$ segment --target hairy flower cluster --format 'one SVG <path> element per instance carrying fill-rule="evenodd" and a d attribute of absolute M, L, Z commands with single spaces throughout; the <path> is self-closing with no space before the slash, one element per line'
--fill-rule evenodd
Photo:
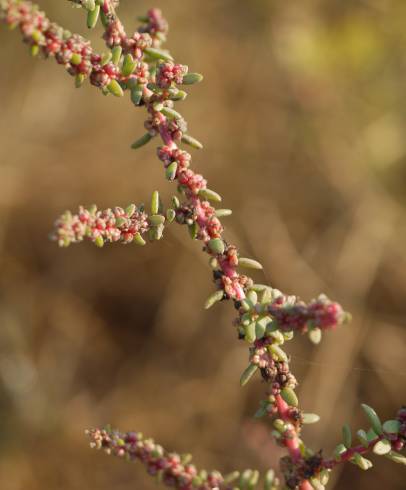
<path fill-rule="evenodd" d="M 303 333 L 312 328 L 318 328 L 322 330 L 332 329 L 342 324 L 348 319 L 348 315 L 344 312 L 342 308 L 338 303 L 330 301 L 325 295 L 321 295 L 307 305 L 307 304 L 299 300 L 292 304 L 292 297 L 288 297 L 281 295 L 272 302 L 268 307 L 268 312 L 276 321 L 279 329 L 283 331 L 299 331 Z"/>
<path fill-rule="evenodd" d="M 157 71 L 156 80 L 157 85 L 162 89 L 166 89 L 170 87 L 174 83 L 178 84 L 182 84 L 184 75 L 186 75 L 188 71 L 188 67 L 184 65 L 171 63 L 161 63 L 158 67 Z"/>
<path fill-rule="evenodd" d="M 146 32 L 150 34 L 153 41 L 154 47 L 159 46 L 161 42 L 166 40 L 166 35 L 168 31 L 168 24 L 166 20 L 163 16 L 161 10 L 157 8 L 151 8 L 147 13 L 145 20 L 145 25 L 138 30 L 141 32 Z"/>
<path fill-rule="evenodd" d="M 141 434 L 134 432 L 122 433 L 118 431 L 109 429 L 92 429 L 87 431 L 87 434 L 90 438 L 92 447 L 96 449 L 102 449 L 109 454 L 132 460 L 139 460 L 146 468 L 149 474 L 158 477 L 165 485 L 181 490 L 201 490 L 230 489 L 233 487 L 224 483 L 224 479 L 220 473 L 216 471 L 207 472 L 203 471 L 198 472 L 195 466 L 191 463 L 189 457 L 183 457 L 176 453 L 169 453 L 151 439 L 144 439 Z"/>
<path fill-rule="evenodd" d="M 55 223 L 55 231 L 53 237 L 60 246 L 67 246 L 72 243 L 78 243 L 86 239 L 93 241 L 99 246 L 103 246 L 105 242 L 121 242 L 127 244 L 133 242 L 136 237 L 147 232 L 150 227 L 147 214 L 133 205 L 131 205 L 125 210 L 119 207 L 112 209 L 108 209 L 101 211 L 94 206 L 89 209 L 80 206 L 78 214 L 71 214 L 69 211 L 62 215 Z"/>

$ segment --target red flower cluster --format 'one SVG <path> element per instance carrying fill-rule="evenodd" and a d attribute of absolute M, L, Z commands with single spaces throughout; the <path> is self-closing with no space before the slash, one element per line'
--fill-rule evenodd
<path fill-rule="evenodd" d="M 141 235 L 147 232 L 149 228 L 148 217 L 144 212 L 131 205 L 125 211 L 123 208 L 117 207 L 100 211 L 94 206 L 90 210 L 80 206 L 78 214 L 72 214 L 68 211 L 58 219 L 55 224 L 55 231 L 53 237 L 60 246 L 67 246 L 72 243 L 77 243 L 87 239 L 95 242 L 98 246 L 102 246 L 106 242 L 114 242 L 131 243 L 138 234 Z"/>
<path fill-rule="evenodd" d="M 153 8 L 148 11 L 145 25 L 138 30 L 141 32 L 147 32 L 151 35 L 155 47 L 158 44 L 162 41 L 166 39 L 166 35 L 168 31 L 168 24 L 166 20 L 163 16 L 161 10 L 157 8 Z"/>
<path fill-rule="evenodd" d="M 188 71 L 188 67 L 184 65 L 171 63 L 161 63 L 158 67 L 156 78 L 156 82 L 159 87 L 163 89 L 169 88 L 173 83 L 182 84 L 184 75 L 186 75 Z"/>
<path fill-rule="evenodd" d="M 298 301 L 293 297 L 287 297 L 280 294 L 268 307 L 268 311 L 274 318 L 277 322 L 278 328 L 283 331 L 295 331 L 306 332 L 311 328 L 319 328 L 323 330 L 335 328 L 345 322 L 348 318 L 346 314 L 338 303 L 330 301 L 325 295 L 321 295 L 316 299 L 307 305 L 303 301 Z"/>

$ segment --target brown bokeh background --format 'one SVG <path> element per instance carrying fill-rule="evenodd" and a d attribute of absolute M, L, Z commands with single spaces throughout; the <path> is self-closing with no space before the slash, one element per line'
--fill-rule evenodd
<path fill-rule="evenodd" d="M 31 59 L 18 34 L 0 28 L 0 265 L 0 488 L 5 490 L 157 488 L 141 468 L 89 450 L 83 428 L 108 423 L 121 428 L 141 430 L 169 448 L 194 454 L 197 465 L 228 471 L 238 468 L 276 466 L 282 451 L 269 443 L 267 422 L 252 419 L 265 387 L 257 380 L 241 390 L 238 379 L 247 362 L 246 347 L 237 341 L 231 323 L 235 313 L 228 303 L 203 312 L 202 303 L 213 288 L 206 259 L 180 226 L 170 226 L 163 241 L 144 247 L 110 245 L 100 250 L 87 243 L 61 250 L 47 238 L 55 218 L 66 209 L 94 202 L 103 207 L 148 201 L 153 189 L 159 189 L 167 203 L 175 189 L 164 180 L 153 144 L 134 153 L 128 145 L 143 133 L 144 114 L 125 99 L 105 98 L 88 84 L 80 91 L 57 64 Z M 217 0 L 159 1 L 153 4 L 162 7 L 171 25 L 169 44 L 176 59 L 205 74 L 205 83 L 190 89 L 190 96 L 179 108 L 188 120 L 190 132 L 205 143 L 205 151 L 194 153 L 194 165 L 223 196 L 224 205 L 235 211 L 226 221 L 228 238 L 239 245 L 243 254 L 262 261 L 265 272 L 254 277 L 308 300 L 324 291 L 354 314 L 352 324 L 325 336 L 321 345 L 315 348 L 303 337 L 290 344 L 293 369 L 301 383 L 299 393 L 303 409 L 321 414 L 321 422 L 304 430 L 309 445 L 329 451 L 339 442 L 342 423 L 349 422 L 354 431 L 366 425 L 359 403 L 370 403 L 385 418 L 392 418 L 406 397 L 405 381 L 406 245 L 406 3 L 402 0 L 303 0 L 296 2 Z M 331 489 L 405 489 L 405 468 L 375 456 L 375 468 L 365 473 L 350 464 L 334 472 Z M 76 32 L 86 33 L 84 15 L 62 1 L 43 0 L 50 16 Z M 150 1 L 122 1 L 121 14 L 128 28 L 151 5 Z M 103 48 L 97 32 L 90 33 L 96 47 Z"/>

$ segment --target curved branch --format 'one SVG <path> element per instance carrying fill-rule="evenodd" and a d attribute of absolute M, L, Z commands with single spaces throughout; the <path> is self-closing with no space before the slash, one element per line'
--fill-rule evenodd
<path fill-rule="evenodd" d="M 187 94 L 178 85 L 190 85 L 203 79 L 198 73 L 189 73 L 186 66 L 174 63 L 172 56 L 159 48 L 166 37 L 167 24 L 158 9 L 151 9 L 140 27 L 131 37 L 127 35 L 115 11 L 118 2 L 113 0 L 97 0 L 93 9 L 93 0 L 70 0 L 88 10 L 88 27 L 95 27 L 100 14 L 105 30 L 104 38 L 111 51 L 102 56 L 94 52 L 89 42 L 80 36 L 70 33 L 53 23 L 28 0 L 0 0 L 0 16 L 9 27 L 19 27 L 32 53 L 54 58 L 73 75 L 78 87 L 87 79 L 104 93 L 120 96 L 129 91 L 133 105 L 145 107 L 148 115 L 145 125 L 147 133 L 132 145 L 136 149 L 159 136 L 162 142 L 157 151 L 168 180 L 177 183 L 180 197 L 175 199 L 169 215 L 161 215 L 156 194 L 151 216 L 147 216 L 142 209 L 132 206 L 126 210 L 119 208 L 103 211 L 80 209 L 77 215 L 66 214 L 57 221 L 55 236 L 61 246 L 88 238 L 100 246 L 111 241 L 143 241 L 142 235 L 148 232 L 153 239 L 161 237 L 165 219 L 187 225 L 192 239 L 203 242 L 203 249 L 210 259 L 216 290 L 205 303 L 207 309 L 220 300 L 231 299 L 239 315 L 234 322 L 239 337 L 249 344 L 250 364 L 241 377 L 241 385 L 245 384 L 258 371 L 268 386 L 266 399 L 261 403 L 260 413 L 269 415 L 274 427 L 273 434 L 277 442 L 288 450 L 288 456 L 281 459 L 281 467 L 288 488 L 306 490 L 322 485 L 325 472 L 336 464 L 307 448 L 299 436 L 307 417 L 298 407 L 299 402 L 294 390 L 298 383 L 289 368 L 289 357 L 281 346 L 293 338 L 295 332 L 307 333 L 313 342 L 319 343 L 323 330 L 329 330 L 345 323 L 349 318 L 340 305 L 322 295 L 307 305 L 294 296 L 287 296 L 268 286 L 255 284 L 250 277 L 239 272 L 239 267 L 262 269 L 261 265 L 254 260 L 241 257 L 237 248 L 225 240 L 220 217 L 231 214 L 230 210 L 216 209 L 215 205 L 223 200 L 219 194 L 209 189 L 205 178 L 191 169 L 191 155 L 179 146 L 184 143 L 198 149 L 203 145 L 188 134 L 186 120 L 173 108 L 175 102 L 184 100 Z M 163 458 L 163 474 L 169 478 L 168 483 L 182 489 L 197 488 L 201 489 L 230 488 L 219 473 L 205 474 L 195 485 L 178 458 L 173 459 L 158 446 L 128 434 L 96 430 L 88 432 L 94 444 L 120 455 L 141 459 L 151 471 L 150 463 L 156 471 L 156 458 Z M 244 473 L 239 488 L 254 488 L 258 477 L 256 472 Z M 356 454 L 360 457 L 364 450 L 356 447 L 341 454 L 338 463 L 350 459 Z M 187 478 L 189 483 L 183 485 L 181 477 Z"/>
<path fill-rule="evenodd" d="M 173 109 L 174 101 L 183 100 L 187 94 L 176 85 L 188 85 L 201 81 L 201 75 L 188 72 L 187 67 L 173 63 L 171 55 L 157 48 L 166 34 L 167 24 L 157 9 L 150 10 L 140 29 L 130 38 L 122 34 L 113 21 L 107 25 L 105 36 L 106 41 L 113 51 L 107 58 L 94 53 L 89 42 L 79 36 L 66 33 L 52 22 L 29 1 L 3 0 L 0 6 L 0 12 L 7 24 L 20 27 L 25 42 L 30 45 L 32 54 L 41 53 L 46 57 L 54 56 L 81 85 L 86 78 L 105 93 L 121 96 L 127 91 L 131 92 L 131 99 L 136 106 L 145 106 L 149 116 L 145 124 L 149 133 L 132 145 L 135 149 L 159 135 L 164 143 L 158 149 L 158 157 L 163 163 L 168 180 L 177 182 L 182 200 L 176 208 L 176 221 L 188 225 L 192 238 L 203 242 L 205 252 L 209 255 L 217 290 L 206 303 L 207 307 L 222 299 L 231 299 L 239 313 L 235 323 L 240 338 L 248 342 L 253 359 L 244 382 L 259 368 L 269 387 L 267 395 L 268 412 L 274 424 L 281 419 L 283 426 L 276 433 L 277 441 L 288 449 L 293 466 L 302 464 L 307 455 L 297 449 L 303 444 L 300 438 L 302 419 L 294 389 L 297 383 L 290 371 L 288 357 L 279 346 L 291 338 L 294 330 L 305 332 L 330 328 L 342 324 L 346 318 L 341 307 L 324 298 L 313 303 L 323 319 L 319 325 L 314 325 L 306 307 L 295 298 L 285 296 L 266 286 L 255 286 L 252 279 L 238 272 L 238 267 L 262 268 L 256 261 L 240 257 L 237 248 L 223 239 L 223 227 L 219 219 L 223 213 L 211 205 L 221 201 L 221 196 L 207 187 L 207 181 L 190 168 L 191 155 L 178 147 L 181 140 L 197 148 L 202 145 L 187 134 L 186 123 L 180 114 Z M 298 483 L 305 489 L 307 484 L 307 477 Z"/>

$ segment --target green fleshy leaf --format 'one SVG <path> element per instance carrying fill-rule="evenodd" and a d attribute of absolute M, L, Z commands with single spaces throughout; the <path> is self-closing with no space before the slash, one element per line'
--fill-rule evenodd
<path fill-rule="evenodd" d="M 253 471 L 249 469 L 243 471 L 240 477 L 239 484 L 239 488 L 240 486 L 241 490 L 246 490 L 249 488 L 248 486 L 251 476 L 252 478 L 253 472 Z"/>
<path fill-rule="evenodd" d="M 152 137 L 150 133 L 145 133 L 142 137 L 135 141 L 131 146 L 132 149 L 136 149 L 140 148 L 150 142 L 153 137 Z"/>
<path fill-rule="evenodd" d="M 320 343 L 322 338 L 322 333 L 321 329 L 317 328 L 314 328 L 309 331 L 308 336 L 312 343 L 316 345 Z"/>
<path fill-rule="evenodd" d="M 263 338 L 265 334 L 268 323 L 271 321 L 270 317 L 265 316 L 260 318 L 256 321 L 256 338 L 259 339 Z"/>
<path fill-rule="evenodd" d="M 288 405 L 295 407 L 297 407 L 299 403 L 297 396 L 293 389 L 288 387 L 286 387 L 281 390 L 281 395 L 282 397 Z"/>
<path fill-rule="evenodd" d="M 285 430 L 287 429 L 286 426 L 285 422 L 281 419 L 275 419 L 273 422 L 273 427 L 281 434 L 282 434 L 287 431 Z"/>
<path fill-rule="evenodd" d="M 142 99 L 143 93 L 143 91 L 141 87 L 135 87 L 131 89 L 131 100 L 134 105 L 138 106 L 140 103 Z"/>
<path fill-rule="evenodd" d="M 32 44 L 34 45 L 30 46 L 30 55 L 34 57 L 38 55 L 40 50 L 39 46 L 36 44 Z"/>
<path fill-rule="evenodd" d="M 383 455 L 388 454 L 391 450 L 391 445 L 390 441 L 386 439 L 382 439 L 375 444 L 373 448 L 373 452 L 378 455 Z"/>
<path fill-rule="evenodd" d="M 152 241 L 156 240 L 160 240 L 162 238 L 164 229 L 164 225 L 158 225 L 160 226 L 155 226 L 149 229 L 148 232 L 149 239 Z"/>
<path fill-rule="evenodd" d="M 112 54 L 111 51 L 106 52 L 108 53 L 103 53 L 102 56 L 101 61 L 101 65 L 104 66 L 110 62 L 112 58 Z"/>
<path fill-rule="evenodd" d="M 388 420 L 383 423 L 383 430 L 385 433 L 392 434 L 398 434 L 400 429 L 401 424 L 400 424 L 399 420 Z"/>
<path fill-rule="evenodd" d="M 170 100 L 175 101 L 181 101 L 185 100 L 188 94 L 184 91 L 182 90 L 178 90 L 175 92 L 170 93 L 169 98 Z"/>
<path fill-rule="evenodd" d="M 248 486 L 247 488 L 248 490 L 252 490 L 255 489 L 256 485 L 258 484 L 259 478 L 259 473 L 256 469 L 252 474 L 248 482 Z"/>
<path fill-rule="evenodd" d="M 170 119 L 183 119 L 183 118 L 180 113 L 179 113 L 173 109 L 168 107 L 164 107 L 160 109 L 160 112 Z"/>
<path fill-rule="evenodd" d="M 111 51 L 112 53 L 112 63 L 116 65 L 118 65 L 120 61 L 122 53 L 122 47 L 118 45 L 119 46 L 114 46 Z"/>
<path fill-rule="evenodd" d="M 232 215 L 232 210 L 228 209 L 217 209 L 215 212 L 216 217 L 220 218 L 222 217 L 226 217 Z"/>
<path fill-rule="evenodd" d="M 157 102 L 153 103 L 153 108 L 156 112 L 160 112 L 163 107 L 164 107 L 162 102 Z"/>
<path fill-rule="evenodd" d="M 369 443 L 378 437 L 378 434 L 371 428 L 367 431 L 366 436 Z"/>
<path fill-rule="evenodd" d="M 248 343 L 252 344 L 256 339 L 256 324 L 255 322 L 251 322 L 245 329 L 245 339 Z"/>
<path fill-rule="evenodd" d="M 189 85 L 195 84 L 196 83 L 200 83 L 203 79 L 203 75 L 202 75 L 198 73 L 189 73 L 185 75 L 184 75 L 183 79 L 182 84 Z"/>
<path fill-rule="evenodd" d="M 120 84 L 114 79 L 113 78 L 107 86 L 108 91 L 117 97 L 122 97 L 124 94 L 123 90 Z"/>
<path fill-rule="evenodd" d="M 268 402 L 264 401 L 261 401 L 260 406 L 254 415 L 254 418 L 261 418 L 267 414 L 268 412 L 267 410 Z"/>
<path fill-rule="evenodd" d="M 193 240 L 197 238 L 197 236 L 199 228 L 197 222 L 194 222 L 190 225 L 188 225 L 188 229 L 189 233 L 190 236 Z"/>
<path fill-rule="evenodd" d="M 252 259 L 241 257 L 238 260 L 238 265 L 242 267 L 249 268 L 249 269 L 262 270 L 263 268 L 261 264 L 257 261 Z"/>
<path fill-rule="evenodd" d="M 169 61 L 173 61 L 173 57 L 171 56 L 169 52 L 160 49 L 149 47 L 144 50 L 144 53 L 148 56 L 153 59 L 160 60 Z"/>
<path fill-rule="evenodd" d="M 334 450 L 334 454 L 336 461 L 340 461 L 341 459 L 341 455 L 347 451 L 346 445 L 345 447 L 344 444 L 338 444 Z"/>
<path fill-rule="evenodd" d="M 96 25 L 98 21 L 100 12 L 100 5 L 96 5 L 93 9 L 88 11 L 87 18 L 87 26 L 89 29 L 93 29 Z"/>
<path fill-rule="evenodd" d="M 151 226 L 158 226 L 164 224 L 165 220 L 165 216 L 158 214 L 153 215 L 149 216 L 148 220 Z"/>
<path fill-rule="evenodd" d="M 213 202 L 221 202 L 222 200 L 221 196 L 217 193 L 216 192 L 209 189 L 201 189 L 198 194 L 205 199 L 206 199 Z"/>
<path fill-rule="evenodd" d="M 176 161 L 175 161 L 168 165 L 168 166 L 166 169 L 166 176 L 167 180 L 172 181 L 176 178 L 176 176 L 178 165 Z"/>
<path fill-rule="evenodd" d="M 155 191 L 152 193 L 151 202 L 151 212 L 154 216 L 155 215 L 159 213 L 160 203 L 159 191 Z"/>
<path fill-rule="evenodd" d="M 257 321 L 255 324 L 255 333 L 256 339 L 262 339 L 264 336 L 266 329 L 266 324 L 260 321 Z"/>
<path fill-rule="evenodd" d="M 268 335 L 273 338 L 275 342 L 274 341 L 273 345 L 283 345 L 285 340 L 284 337 L 283 333 L 279 330 L 275 329 L 275 325 L 274 321 L 271 321 L 268 326 Z M 283 354 L 278 351 L 278 354 L 283 356 Z"/>
<path fill-rule="evenodd" d="M 136 67 L 136 63 L 133 58 L 131 54 L 126 54 L 124 58 L 123 64 L 121 72 L 123 76 L 127 77 L 131 75 L 134 71 Z"/>
<path fill-rule="evenodd" d="M 95 0 L 82 0 L 82 4 L 85 9 L 90 10 L 90 11 L 95 9 L 96 5 L 96 4 Z"/>
<path fill-rule="evenodd" d="M 342 433 L 343 441 L 344 445 L 348 448 L 350 448 L 352 443 L 352 435 L 351 430 L 348 424 L 345 424 L 342 428 Z"/>
<path fill-rule="evenodd" d="M 137 20 L 140 22 L 144 23 L 148 23 L 150 19 L 148 15 L 139 15 L 141 16 L 137 16 Z"/>
<path fill-rule="evenodd" d="M 125 224 L 127 223 L 127 219 L 123 217 L 119 217 L 115 219 L 117 220 L 116 221 L 115 223 L 117 227 L 121 227 Z"/>
<path fill-rule="evenodd" d="M 406 456 L 403 455 L 395 451 L 391 451 L 387 454 L 385 454 L 385 458 L 386 457 L 392 461 L 397 463 L 400 464 L 406 465 Z"/>
<path fill-rule="evenodd" d="M 180 201 L 178 197 L 176 196 L 172 196 L 171 201 L 172 207 L 175 209 L 179 208 L 180 204 Z"/>
<path fill-rule="evenodd" d="M 147 243 L 146 242 L 143 238 L 140 233 L 136 233 L 134 236 L 134 243 L 138 244 L 137 245 L 143 246 Z"/>
<path fill-rule="evenodd" d="M 224 477 L 224 483 L 227 484 L 231 483 L 240 477 L 240 472 L 236 471 L 233 472 L 228 474 Z"/>
<path fill-rule="evenodd" d="M 225 245 L 222 239 L 218 238 L 214 238 L 214 239 L 209 240 L 208 245 L 209 248 L 213 253 L 222 255 L 224 253 L 225 249 Z"/>
<path fill-rule="evenodd" d="M 372 427 L 377 434 L 382 434 L 383 430 L 381 422 L 378 416 L 373 408 L 365 404 L 361 404 L 362 407 L 367 416 Z"/>
<path fill-rule="evenodd" d="M 135 212 L 136 210 L 136 208 L 135 204 L 130 204 L 125 210 L 126 214 L 130 219 Z"/>
<path fill-rule="evenodd" d="M 275 344 L 271 344 L 269 347 L 270 352 L 276 356 L 278 361 L 288 362 L 289 359 L 287 354 L 277 345 Z"/>
<path fill-rule="evenodd" d="M 312 424 L 316 423 L 320 420 L 320 416 L 316 414 L 312 413 L 303 413 L 302 416 L 302 420 L 303 424 Z"/>
<path fill-rule="evenodd" d="M 319 479 L 322 485 L 327 485 L 330 477 L 330 470 L 324 469 L 322 470 L 321 470 L 319 475 Z"/>
<path fill-rule="evenodd" d="M 264 482 L 264 490 L 272 490 L 275 479 L 275 474 L 274 470 L 271 469 L 266 472 Z"/>
<path fill-rule="evenodd" d="M 325 490 L 325 486 L 321 483 L 319 479 L 315 477 L 314 477 L 310 479 L 310 482 L 314 490 Z"/>
<path fill-rule="evenodd" d="M 104 13 L 103 9 L 101 9 L 100 14 L 100 19 L 102 24 L 104 28 L 107 28 L 109 25 L 109 20 L 106 14 Z"/>
<path fill-rule="evenodd" d="M 84 74 L 80 73 L 75 76 L 75 86 L 76 88 L 80 88 L 83 84 L 86 78 Z"/>
<path fill-rule="evenodd" d="M 368 459 L 361 456 L 360 454 L 356 453 L 352 459 L 350 461 L 352 462 L 365 471 L 369 469 L 373 466 L 373 463 L 369 460 Z"/>
<path fill-rule="evenodd" d="M 364 447 L 368 447 L 369 443 L 367 435 L 365 431 L 361 429 L 356 433 L 359 440 Z"/>
<path fill-rule="evenodd" d="M 174 220 L 176 216 L 176 211 L 170 208 L 168 210 L 167 208 L 166 216 L 168 223 L 172 223 Z"/>
<path fill-rule="evenodd" d="M 257 371 L 258 370 L 258 366 L 253 364 L 249 364 L 249 365 L 244 371 L 241 376 L 240 380 L 240 384 L 241 386 L 245 386 L 250 380 Z"/>
<path fill-rule="evenodd" d="M 183 134 L 181 141 L 186 144 L 187 144 L 193 148 L 197 149 L 201 149 L 203 148 L 203 144 L 199 141 L 193 137 L 188 134 Z"/>
<path fill-rule="evenodd" d="M 258 297 L 256 292 L 252 290 L 249 290 L 247 294 L 247 298 L 252 304 L 253 307 L 258 301 Z"/>

